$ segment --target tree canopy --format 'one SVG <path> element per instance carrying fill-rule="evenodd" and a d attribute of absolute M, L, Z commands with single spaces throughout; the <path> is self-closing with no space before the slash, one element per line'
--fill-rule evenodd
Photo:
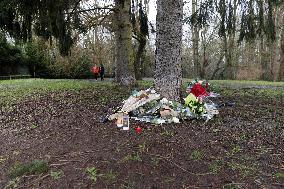
<path fill-rule="evenodd" d="M 9 33 L 10 36 L 14 38 L 18 42 L 24 42 L 31 41 L 33 32 L 38 36 L 40 36 L 49 41 L 52 42 L 52 37 L 54 37 L 58 40 L 59 44 L 59 48 L 61 53 L 67 55 L 69 50 L 75 39 L 72 37 L 72 33 L 75 29 L 78 32 L 86 32 L 86 28 L 82 24 L 81 19 L 78 15 L 78 10 L 81 10 L 80 4 L 80 0 L 55 0 L 57 1 L 49 0 L 3 0 L 0 4 L 0 27 Z"/>
<path fill-rule="evenodd" d="M 258 36 L 263 37 L 264 35 L 271 40 L 275 40 L 275 23 L 272 11 L 274 6 L 278 6 L 284 1 L 280 0 L 220 0 L 204 0 L 201 4 L 199 9 L 186 19 L 186 22 L 194 25 L 198 25 L 202 27 L 209 25 L 212 21 L 214 22 L 216 14 L 219 14 L 220 23 L 218 28 L 218 32 L 219 36 L 224 36 L 226 32 L 230 33 L 234 31 L 239 31 L 239 41 L 255 39 Z M 241 24 L 239 29 L 236 26 L 236 21 L 233 15 L 234 7 L 234 3 L 237 7 L 237 10 L 241 16 L 240 21 Z"/>

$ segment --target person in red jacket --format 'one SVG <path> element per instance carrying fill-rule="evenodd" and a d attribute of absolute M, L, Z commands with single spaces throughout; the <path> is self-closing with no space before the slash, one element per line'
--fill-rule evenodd
<path fill-rule="evenodd" d="M 91 68 L 93 69 L 91 70 L 94 75 L 95 79 L 97 80 L 100 72 L 100 68 L 95 64 L 95 66 Z"/>

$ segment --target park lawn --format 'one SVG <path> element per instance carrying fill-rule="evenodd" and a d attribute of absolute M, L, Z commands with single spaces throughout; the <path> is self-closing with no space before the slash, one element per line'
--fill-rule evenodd
<path fill-rule="evenodd" d="M 111 108 L 121 105 L 122 100 L 127 98 L 133 89 L 118 86 L 110 82 L 102 82 L 90 80 L 60 80 L 29 79 L 23 80 L 0 81 L 0 180 L 0 188 L 8 187 L 35 188 L 188 188 L 192 187 L 207 188 L 279 188 L 284 187 L 284 142 L 283 83 L 276 83 L 225 81 L 212 81 L 214 89 L 222 95 L 215 101 L 222 105 L 220 114 L 212 120 L 206 123 L 201 120 L 186 121 L 180 124 L 154 125 L 131 121 L 131 132 L 125 132 L 117 130 L 113 122 L 102 123 L 101 118 Z M 144 81 L 139 83 L 138 89 L 151 87 L 152 82 Z M 144 129 L 141 135 L 137 134 L 132 130 L 139 125 Z M 226 104 L 236 103 L 233 107 Z M 253 86 L 265 86 L 257 89 Z"/>

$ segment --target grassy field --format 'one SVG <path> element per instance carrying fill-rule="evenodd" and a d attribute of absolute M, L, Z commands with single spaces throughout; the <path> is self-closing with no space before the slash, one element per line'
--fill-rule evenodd
<path fill-rule="evenodd" d="M 284 86 L 284 82 L 279 82 L 263 81 L 256 81 L 240 80 L 212 80 L 209 82 L 211 82 L 215 84 L 225 85 L 228 86 L 238 85 L 242 86 L 240 85 L 247 86 L 278 86 L 282 87 Z"/>
<path fill-rule="evenodd" d="M 283 165 L 284 153 L 284 125 L 283 100 L 284 96 L 283 83 L 244 81 L 212 81 L 213 88 L 222 96 L 214 100 L 220 105 L 220 114 L 207 123 L 202 120 L 193 120 L 185 121 L 179 124 L 155 125 L 133 121 L 131 119 L 131 132 L 118 131 L 114 122 L 102 122 L 101 118 L 106 115 L 109 109 L 119 106 L 131 93 L 134 88 L 122 87 L 108 81 L 103 82 L 91 80 L 61 80 L 25 79 L 19 80 L 0 81 L 0 188 L 284 188 L 284 169 Z M 150 81 L 141 81 L 136 89 L 144 89 L 149 87 L 154 83 Z M 141 135 L 135 134 L 134 129 L 139 126 L 143 129 Z"/>
<path fill-rule="evenodd" d="M 102 87 L 112 87 L 116 85 L 110 81 L 101 82 L 99 81 L 97 82 L 93 80 L 65 80 L 55 79 L 51 80 L 45 79 L 23 79 L 21 80 L 0 80 L 0 105 L 9 104 L 15 102 L 23 97 L 30 96 L 30 95 L 34 96 L 50 92 L 54 92 L 62 90 L 71 90 L 76 91 L 84 89 L 94 89 Z M 217 91 L 228 93 L 233 91 L 223 91 L 226 89 L 246 89 L 251 88 L 251 93 L 257 93 L 264 96 L 271 95 L 281 96 L 284 95 L 284 82 L 278 82 L 256 81 L 240 81 L 218 80 L 213 80 L 209 82 L 214 86 Z M 153 81 L 139 81 L 139 88 L 147 88 L 153 85 Z M 191 80 L 184 80 L 184 87 L 186 87 L 186 84 Z M 240 94 L 248 92 L 245 90 L 241 90 Z M 265 88 L 255 88 L 256 86 Z M 280 87 L 278 88 L 275 89 L 274 87 Z"/>

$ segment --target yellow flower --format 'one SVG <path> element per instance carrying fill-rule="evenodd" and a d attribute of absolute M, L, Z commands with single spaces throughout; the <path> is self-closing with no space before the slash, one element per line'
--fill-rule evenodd
<path fill-rule="evenodd" d="M 185 98 L 185 105 L 189 106 L 193 106 L 192 105 L 191 103 L 193 102 L 197 102 L 197 98 L 191 93 Z"/>

